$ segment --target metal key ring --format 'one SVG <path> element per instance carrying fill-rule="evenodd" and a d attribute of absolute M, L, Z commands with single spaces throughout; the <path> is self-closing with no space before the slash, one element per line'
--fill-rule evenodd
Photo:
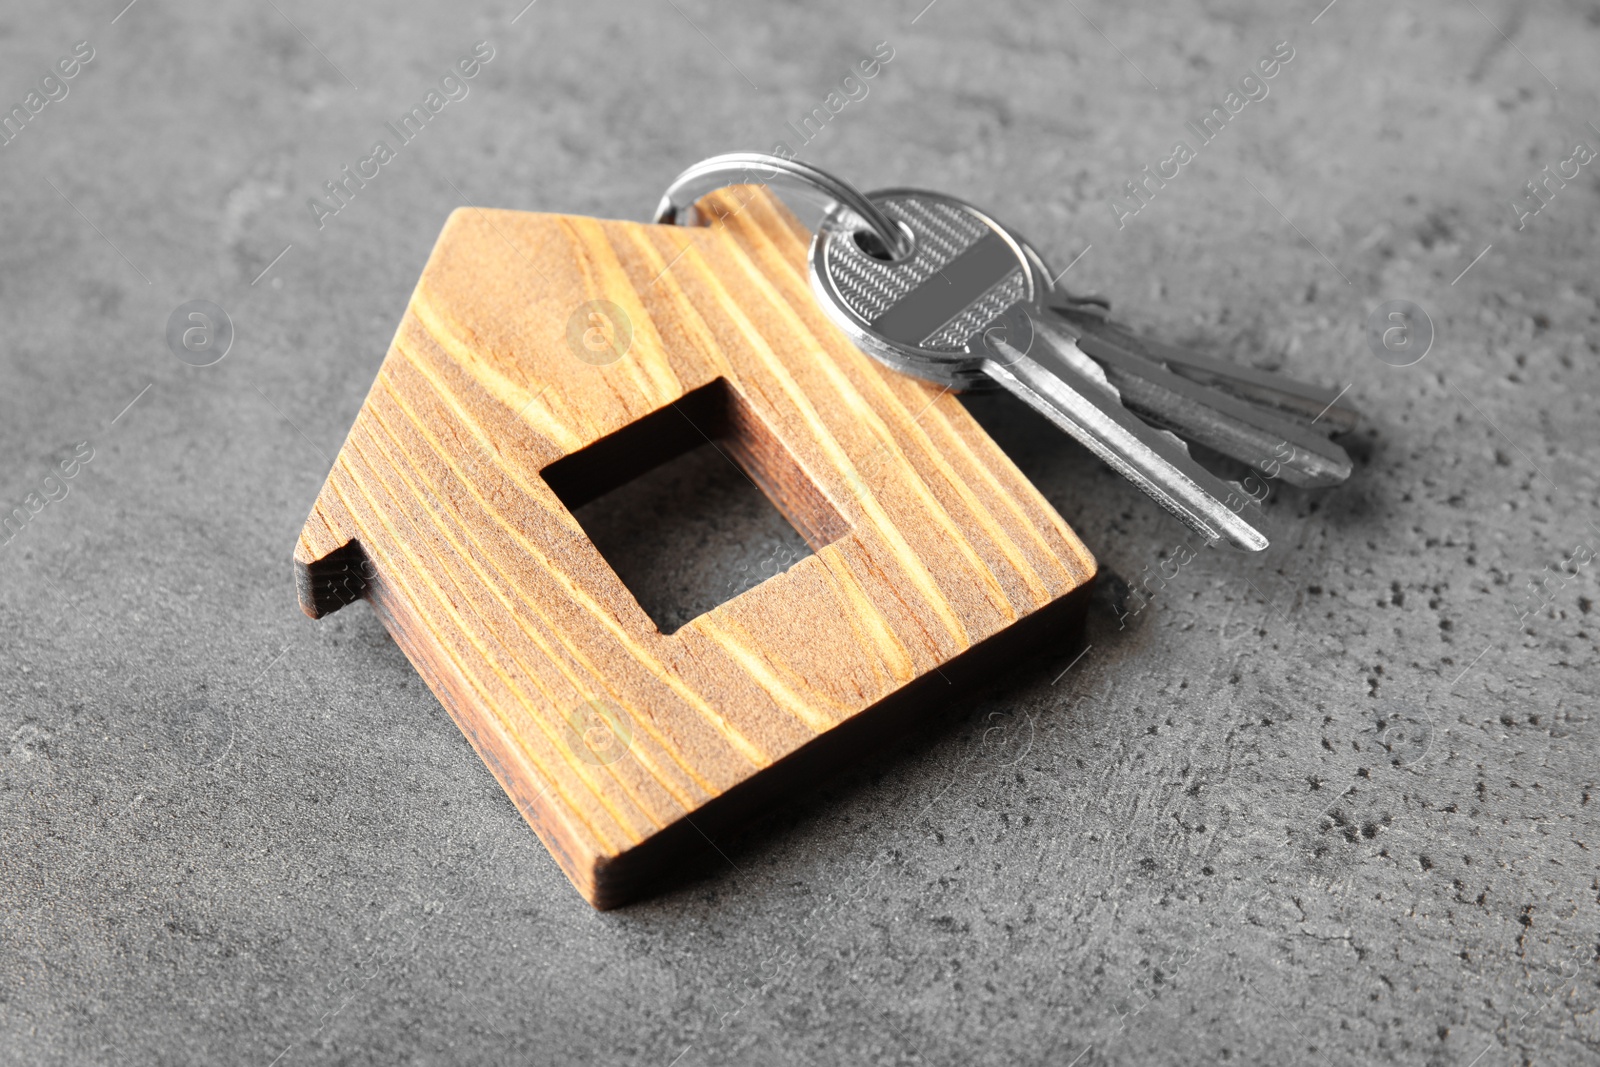
<path fill-rule="evenodd" d="M 840 204 L 860 219 L 881 241 L 891 260 L 901 260 L 911 254 L 913 244 L 910 234 L 892 221 L 862 193 L 838 178 L 814 166 L 786 158 L 760 153 L 731 153 L 708 158 L 682 172 L 672 183 L 656 210 L 654 222 L 694 225 L 699 222 L 693 207 L 700 198 L 717 189 L 736 184 L 762 184 L 820 199 L 827 205 Z"/>

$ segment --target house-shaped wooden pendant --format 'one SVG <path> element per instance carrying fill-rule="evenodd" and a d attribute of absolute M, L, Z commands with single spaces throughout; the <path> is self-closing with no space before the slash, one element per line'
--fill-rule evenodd
<path fill-rule="evenodd" d="M 1073 532 L 948 392 L 884 368 L 861 353 L 829 322 L 807 285 L 807 230 L 762 187 L 737 187 L 705 198 L 696 228 L 497 210 L 459 209 L 448 219 L 367 398 L 304 527 L 295 554 L 300 604 L 314 618 L 366 598 L 579 891 L 600 909 L 637 897 L 754 811 L 922 718 L 969 683 L 1037 647 L 1069 648 L 1096 564 Z M 572 509 L 710 438 L 735 460 L 811 545 L 814 555 L 664 635 L 586 536 Z"/>

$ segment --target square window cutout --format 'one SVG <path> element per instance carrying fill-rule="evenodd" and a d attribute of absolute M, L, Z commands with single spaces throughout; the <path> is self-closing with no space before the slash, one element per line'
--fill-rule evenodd
<path fill-rule="evenodd" d="M 774 437 L 724 379 L 718 379 L 650 415 L 543 469 L 542 475 L 662 634 L 671 634 L 696 617 L 758 585 L 843 535 L 848 528 Z"/>

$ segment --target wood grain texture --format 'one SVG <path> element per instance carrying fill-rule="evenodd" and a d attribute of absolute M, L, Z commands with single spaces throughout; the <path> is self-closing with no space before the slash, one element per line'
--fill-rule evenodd
<path fill-rule="evenodd" d="M 305 525 L 295 553 L 301 605 L 313 618 L 366 598 L 582 894 L 598 908 L 650 891 L 690 841 L 725 828 L 824 766 L 861 749 L 886 723 L 913 724 L 957 677 L 980 677 L 1030 642 L 1062 639 L 1076 621 L 1095 563 L 1074 533 L 946 391 L 884 369 L 856 350 L 822 313 L 806 283 L 807 232 L 765 189 L 746 187 L 718 192 L 701 204 L 712 225 L 694 228 L 462 208 L 448 219 L 380 371 Z M 709 436 L 721 443 L 813 546 L 815 554 L 667 635 L 660 632 L 583 533 L 570 508 Z M 614 363 L 586 363 L 568 339 L 575 312 L 592 300 L 614 301 L 631 325 L 631 346 Z"/>

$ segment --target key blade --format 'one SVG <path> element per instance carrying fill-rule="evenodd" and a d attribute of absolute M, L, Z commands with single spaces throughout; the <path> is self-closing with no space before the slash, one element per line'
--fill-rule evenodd
<path fill-rule="evenodd" d="M 1043 346 L 1036 341 L 1029 348 L 1045 355 L 1043 361 L 991 334 L 986 342 L 993 356 L 982 365 L 985 373 L 1042 414 L 1210 542 L 1221 540 L 1251 552 L 1267 549 L 1269 540 L 1225 503 L 1223 497 L 1237 498 L 1241 507 L 1248 497 L 1231 489 L 1192 460 L 1180 443 L 1139 420 L 1106 392 L 1051 351 L 1052 346 L 1076 346 L 1070 337 L 1055 337 Z"/>
<path fill-rule="evenodd" d="M 1102 365 L 1128 407 L 1187 438 L 1303 489 L 1340 484 L 1351 476 L 1352 462 L 1343 448 L 1315 430 L 1276 415 L 1262 407 L 1178 375 L 1104 334 L 1084 332 L 1077 340 L 1080 349 Z"/>
<path fill-rule="evenodd" d="M 1051 310 L 1077 330 L 1155 361 L 1184 376 L 1255 403 L 1268 405 L 1326 434 L 1340 434 L 1354 431 L 1361 423 L 1361 414 L 1354 408 L 1341 402 L 1344 391 L 1311 385 L 1277 373 L 1251 368 L 1137 335 L 1088 306 L 1052 303 Z"/>

